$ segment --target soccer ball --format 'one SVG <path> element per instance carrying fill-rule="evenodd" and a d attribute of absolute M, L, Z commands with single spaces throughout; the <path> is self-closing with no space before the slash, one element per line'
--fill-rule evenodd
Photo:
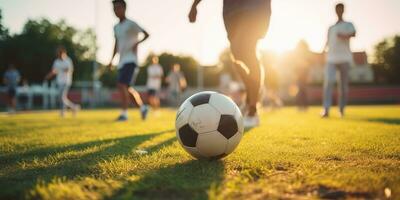
<path fill-rule="evenodd" d="M 207 91 L 198 93 L 188 98 L 180 107 L 177 113 L 176 120 L 176 131 L 177 137 L 181 145 L 189 154 L 198 159 L 206 159 L 210 160 L 223 158 L 233 152 L 238 145 L 242 137 L 244 131 L 243 122 L 243 118 L 240 110 L 232 100 L 224 95 L 214 92 Z"/>

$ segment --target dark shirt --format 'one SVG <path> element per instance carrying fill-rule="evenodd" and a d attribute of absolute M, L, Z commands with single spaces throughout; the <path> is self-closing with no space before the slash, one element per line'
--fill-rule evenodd
<path fill-rule="evenodd" d="M 224 14 L 231 14 L 229 13 L 245 10 L 256 10 L 261 9 L 266 11 L 270 11 L 271 7 L 271 0 L 224 0 L 223 3 L 223 10 Z"/>

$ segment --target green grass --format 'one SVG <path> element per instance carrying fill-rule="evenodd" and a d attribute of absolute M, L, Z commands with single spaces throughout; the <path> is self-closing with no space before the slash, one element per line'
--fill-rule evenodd
<path fill-rule="evenodd" d="M 286 199 L 313 198 L 385 198 L 384 190 L 390 190 L 393 199 L 400 199 L 400 106 L 362 106 L 348 108 L 348 117 L 341 119 L 336 115 L 327 120 L 318 118 L 319 108 L 313 108 L 306 113 L 297 112 L 293 107 L 262 114 L 262 126 L 247 131 L 235 152 L 221 161 L 198 161 L 191 158 L 179 145 L 175 137 L 174 126 L 175 110 L 161 110 L 160 116 L 151 116 L 147 122 L 140 122 L 138 112 L 131 111 L 131 120 L 126 123 L 112 122 L 118 113 L 116 110 L 82 111 L 77 118 L 59 119 L 57 112 L 26 114 L 11 116 L 0 115 L 0 199 L 30 198 L 35 199 L 205 199 L 252 199 L 281 198 Z M 136 150 L 148 150 L 148 154 L 142 155 Z"/>

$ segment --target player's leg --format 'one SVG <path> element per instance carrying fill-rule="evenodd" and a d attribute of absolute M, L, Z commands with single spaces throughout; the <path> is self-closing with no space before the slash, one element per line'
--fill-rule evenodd
<path fill-rule="evenodd" d="M 247 114 L 250 116 L 255 116 L 257 113 L 257 105 L 259 98 L 261 83 L 263 83 L 263 70 L 260 65 L 256 55 L 256 48 L 258 39 L 256 38 L 245 39 L 246 37 L 245 35 L 237 34 L 237 38 L 231 40 L 231 45 L 232 53 L 234 57 L 236 65 L 236 69 L 243 78 L 242 78 L 246 87 L 247 96 L 248 112 Z"/>
<path fill-rule="evenodd" d="M 244 109 L 242 110 L 246 111 L 249 100 L 248 101 L 248 96 L 247 92 L 249 89 L 249 70 L 245 64 L 238 59 L 236 55 L 240 53 L 239 50 L 239 46 L 236 41 L 240 41 L 240 37 L 243 37 L 239 33 L 244 31 L 241 31 L 242 27 L 241 26 L 242 14 L 240 13 L 234 13 L 236 14 L 224 15 L 224 22 L 227 33 L 228 38 L 230 42 L 231 58 L 233 62 L 233 70 L 239 77 L 242 81 L 244 85 L 245 101 L 246 105 Z"/>
<path fill-rule="evenodd" d="M 58 96 L 60 104 L 60 116 L 63 117 L 65 116 L 65 112 L 67 108 L 65 104 L 64 103 L 64 99 L 63 101 L 64 97 L 63 98 L 64 94 L 64 89 L 65 85 L 63 84 L 57 84 L 58 92 Z"/>
<path fill-rule="evenodd" d="M 133 73 L 133 69 L 132 68 L 131 70 L 129 65 L 125 64 L 122 68 L 118 70 L 117 85 L 118 90 L 120 95 L 120 101 L 121 113 L 119 117 L 118 116 L 117 121 L 126 121 L 128 118 L 128 113 L 129 101 L 130 95 L 128 90 L 130 82 L 132 78 Z"/>
<path fill-rule="evenodd" d="M 324 109 L 322 115 L 320 116 L 324 117 L 328 117 L 329 115 L 329 110 L 332 104 L 332 95 L 333 89 L 335 82 L 336 69 L 336 65 L 334 64 L 327 64 L 326 68 L 325 69 L 325 74 L 323 92 L 323 105 Z"/>
<path fill-rule="evenodd" d="M 338 95 L 339 101 L 339 110 L 342 118 L 343 116 L 344 118 L 345 111 L 345 107 L 347 102 L 348 90 L 349 79 L 348 74 L 350 66 L 350 64 L 346 63 L 345 64 L 341 64 L 339 67 L 340 80 L 338 89 L 339 91 L 339 97 Z"/>
<path fill-rule="evenodd" d="M 129 100 L 131 100 L 139 106 L 141 114 L 142 119 L 145 120 L 147 116 L 148 110 L 147 106 L 144 104 L 142 99 L 140 95 L 133 87 L 129 86 L 132 81 L 133 75 L 137 66 L 135 63 L 129 63 L 124 66 L 125 72 L 125 76 L 123 82 L 126 83 L 127 87 L 128 101 L 128 106 L 129 104 Z"/>
<path fill-rule="evenodd" d="M 155 89 L 149 89 L 147 94 L 148 96 L 148 102 L 149 104 L 153 109 L 157 109 L 158 104 L 157 100 L 156 91 Z"/>
<path fill-rule="evenodd" d="M 128 90 L 128 85 L 127 85 L 123 83 L 117 83 L 117 87 L 120 94 L 120 99 L 121 113 L 117 120 L 118 121 L 125 121 L 128 119 L 128 115 L 129 99 L 130 98 Z"/>
<path fill-rule="evenodd" d="M 264 81 L 264 72 L 258 60 L 256 50 L 258 41 L 265 36 L 269 26 L 270 14 L 270 1 L 260 1 L 258 7 L 254 7 L 250 10 L 240 10 L 239 6 L 236 11 L 224 12 L 224 21 L 231 47 L 231 51 L 234 58 L 235 66 L 235 70 L 239 75 L 245 84 L 247 111 L 245 119 L 253 119 L 251 120 L 245 120 L 253 123 L 245 123 L 249 126 L 257 126 L 259 122 L 257 114 L 257 103 L 258 103 L 261 91 L 261 86 Z M 250 2 L 242 1 L 243 4 L 252 3 L 256 2 Z"/>
<path fill-rule="evenodd" d="M 144 105 L 143 101 L 140 95 L 134 88 L 130 86 L 129 88 L 128 86 L 128 93 L 130 97 L 130 98 L 132 101 L 134 103 L 140 107 Z"/>
<path fill-rule="evenodd" d="M 13 88 L 9 88 L 7 92 L 8 93 L 7 96 L 7 101 L 9 108 L 8 112 L 11 114 L 15 112 L 16 110 L 16 89 L 12 87 Z"/>
<path fill-rule="evenodd" d="M 61 96 L 61 100 L 64 106 L 63 106 L 65 111 L 66 107 L 67 108 L 71 109 L 73 113 L 74 117 L 75 116 L 77 112 L 80 108 L 80 106 L 76 104 L 75 104 L 68 98 L 68 94 L 71 86 L 67 84 L 63 86 L 63 90 Z"/>
<path fill-rule="evenodd" d="M 154 99 L 154 103 L 153 101 L 155 109 L 158 109 L 160 106 L 160 99 L 159 94 L 160 92 L 156 90 L 155 92 Z"/>

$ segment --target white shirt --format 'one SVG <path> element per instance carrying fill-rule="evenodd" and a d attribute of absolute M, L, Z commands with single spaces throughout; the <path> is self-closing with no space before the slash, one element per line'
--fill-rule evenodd
<path fill-rule="evenodd" d="M 147 88 L 149 89 L 160 90 L 161 88 L 162 79 L 163 73 L 163 68 L 158 64 L 151 64 L 147 69 L 148 78 L 147 79 Z"/>
<path fill-rule="evenodd" d="M 133 46 L 138 42 L 139 38 L 139 33 L 143 32 L 143 30 L 138 24 L 131 20 L 127 19 L 125 19 L 125 20 L 119 23 L 114 26 L 114 34 L 116 39 L 117 45 L 117 50 L 120 56 L 120 60 L 118 65 L 118 69 L 122 68 L 124 64 L 130 63 L 134 63 L 137 64 L 137 52 L 133 52 Z"/>
<path fill-rule="evenodd" d="M 73 67 L 73 63 L 71 59 L 68 57 L 67 57 L 63 59 L 58 58 L 54 61 L 53 66 L 53 70 L 55 70 L 56 74 L 56 78 L 57 84 L 63 84 L 70 85 L 72 82 Z"/>
<path fill-rule="evenodd" d="M 328 33 L 328 47 L 327 62 L 329 63 L 336 64 L 347 63 L 351 63 L 353 62 L 353 58 L 352 53 L 350 47 L 350 39 L 346 40 L 344 40 L 338 37 L 338 33 L 345 34 L 352 34 L 356 32 L 355 28 L 352 23 L 348 22 L 342 21 L 330 27 Z"/>

